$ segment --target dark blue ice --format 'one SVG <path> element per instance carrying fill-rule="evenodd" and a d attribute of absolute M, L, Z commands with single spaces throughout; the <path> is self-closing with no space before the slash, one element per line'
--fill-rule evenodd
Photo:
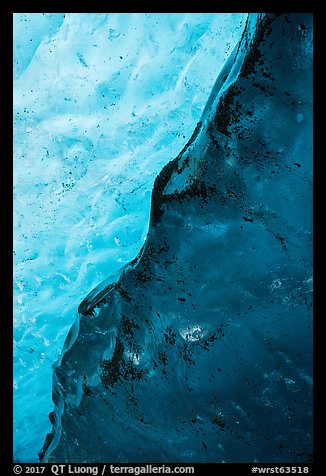
<path fill-rule="evenodd" d="M 53 396 L 55 408 L 50 417 L 53 428 L 40 454 L 41 460 L 51 462 L 307 462 L 312 458 L 312 106 L 312 16 L 308 14 L 250 14 L 241 40 L 218 77 L 202 116 L 189 142 L 176 158 L 166 165 L 156 179 L 152 194 L 150 223 L 145 243 L 139 255 L 113 278 L 107 280 L 88 295 L 79 306 L 79 316 L 67 338 L 62 356 L 54 367 Z"/>

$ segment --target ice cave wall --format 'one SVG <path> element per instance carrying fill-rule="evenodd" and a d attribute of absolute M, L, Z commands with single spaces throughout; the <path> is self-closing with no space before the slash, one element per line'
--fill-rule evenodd
<path fill-rule="evenodd" d="M 82 14 L 16 13 L 14 17 L 14 457 L 16 461 L 38 461 L 37 454 L 50 427 L 47 415 L 51 410 L 52 363 L 59 357 L 66 336 L 75 318 L 78 305 L 87 292 L 136 256 L 144 241 L 148 227 L 151 192 L 154 180 L 161 169 L 186 143 L 200 116 L 216 77 L 242 33 L 247 14 Z"/>
<path fill-rule="evenodd" d="M 91 462 L 96 461 L 130 462 L 309 462 L 312 457 L 312 63 L 312 14 L 250 14 L 241 40 L 218 77 L 202 116 L 187 146 L 156 177 L 152 194 L 150 223 L 146 241 L 140 253 L 122 272 L 93 290 L 81 303 L 78 317 L 66 340 L 63 352 L 54 369 L 53 384 L 54 411 L 49 415 L 54 428 L 48 436 L 40 456 L 43 461 Z"/>

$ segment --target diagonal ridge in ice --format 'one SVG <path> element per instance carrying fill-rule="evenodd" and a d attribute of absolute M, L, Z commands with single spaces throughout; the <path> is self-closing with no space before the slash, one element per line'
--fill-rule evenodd
<path fill-rule="evenodd" d="M 215 87 L 191 140 L 178 157 L 165 166 L 155 181 L 152 194 L 150 226 L 140 259 L 122 273 L 112 287 L 102 286 L 78 316 L 79 327 L 78 336 L 54 369 L 53 390 L 55 409 L 50 418 L 54 427 L 40 454 L 41 461 L 80 462 L 307 462 L 311 460 L 312 443 L 311 346 L 311 293 L 307 293 L 307 285 L 312 275 L 311 213 L 312 127 L 312 14 L 250 14 L 241 40 Z"/>
<path fill-rule="evenodd" d="M 38 451 L 51 427 L 47 416 L 52 408 L 52 362 L 60 357 L 65 338 L 73 322 L 78 304 L 89 291 L 135 257 L 142 246 L 148 229 L 151 192 L 155 177 L 162 168 L 183 146 L 199 118 L 217 74 L 241 35 L 247 14 L 181 13 L 154 14 L 14 13 L 14 362 L 14 461 L 36 461 Z"/>

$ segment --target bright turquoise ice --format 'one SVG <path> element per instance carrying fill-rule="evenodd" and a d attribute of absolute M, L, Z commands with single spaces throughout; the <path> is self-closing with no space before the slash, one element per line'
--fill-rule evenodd
<path fill-rule="evenodd" d="M 37 455 L 50 428 L 48 414 L 53 408 L 51 397 L 52 362 L 59 356 L 66 335 L 74 319 L 78 304 L 89 291 L 137 255 L 147 231 L 151 191 L 155 177 L 166 163 L 178 154 L 189 138 L 199 118 L 215 80 L 226 59 L 239 39 L 244 25 L 245 14 L 14 14 L 14 456 L 17 461 L 38 461 Z"/>

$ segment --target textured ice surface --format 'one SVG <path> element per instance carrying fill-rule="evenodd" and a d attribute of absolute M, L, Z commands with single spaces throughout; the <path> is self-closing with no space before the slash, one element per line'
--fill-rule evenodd
<path fill-rule="evenodd" d="M 50 427 L 47 415 L 52 408 L 51 395 L 52 362 L 58 357 L 81 300 L 91 289 L 136 256 L 142 245 L 147 232 L 151 192 L 154 180 L 164 164 L 176 156 L 188 140 L 200 116 L 217 75 L 242 33 L 246 14 L 14 14 L 14 334 L 14 452 L 16 460 L 34 461 Z"/>
<path fill-rule="evenodd" d="M 79 315 L 68 336 L 54 372 L 53 395 L 55 410 L 50 416 L 54 431 L 48 436 L 41 455 L 46 461 L 183 462 L 310 462 L 312 449 L 311 354 L 311 305 L 312 247 L 311 243 L 312 101 L 312 14 L 251 15 L 244 35 L 217 79 L 206 107 L 191 139 L 181 153 L 163 169 L 155 181 L 151 203 L 151 217 L 147 239 L 139 255 L 119 274 L 105 281 L 88 295 L 79 306 Z"/>

